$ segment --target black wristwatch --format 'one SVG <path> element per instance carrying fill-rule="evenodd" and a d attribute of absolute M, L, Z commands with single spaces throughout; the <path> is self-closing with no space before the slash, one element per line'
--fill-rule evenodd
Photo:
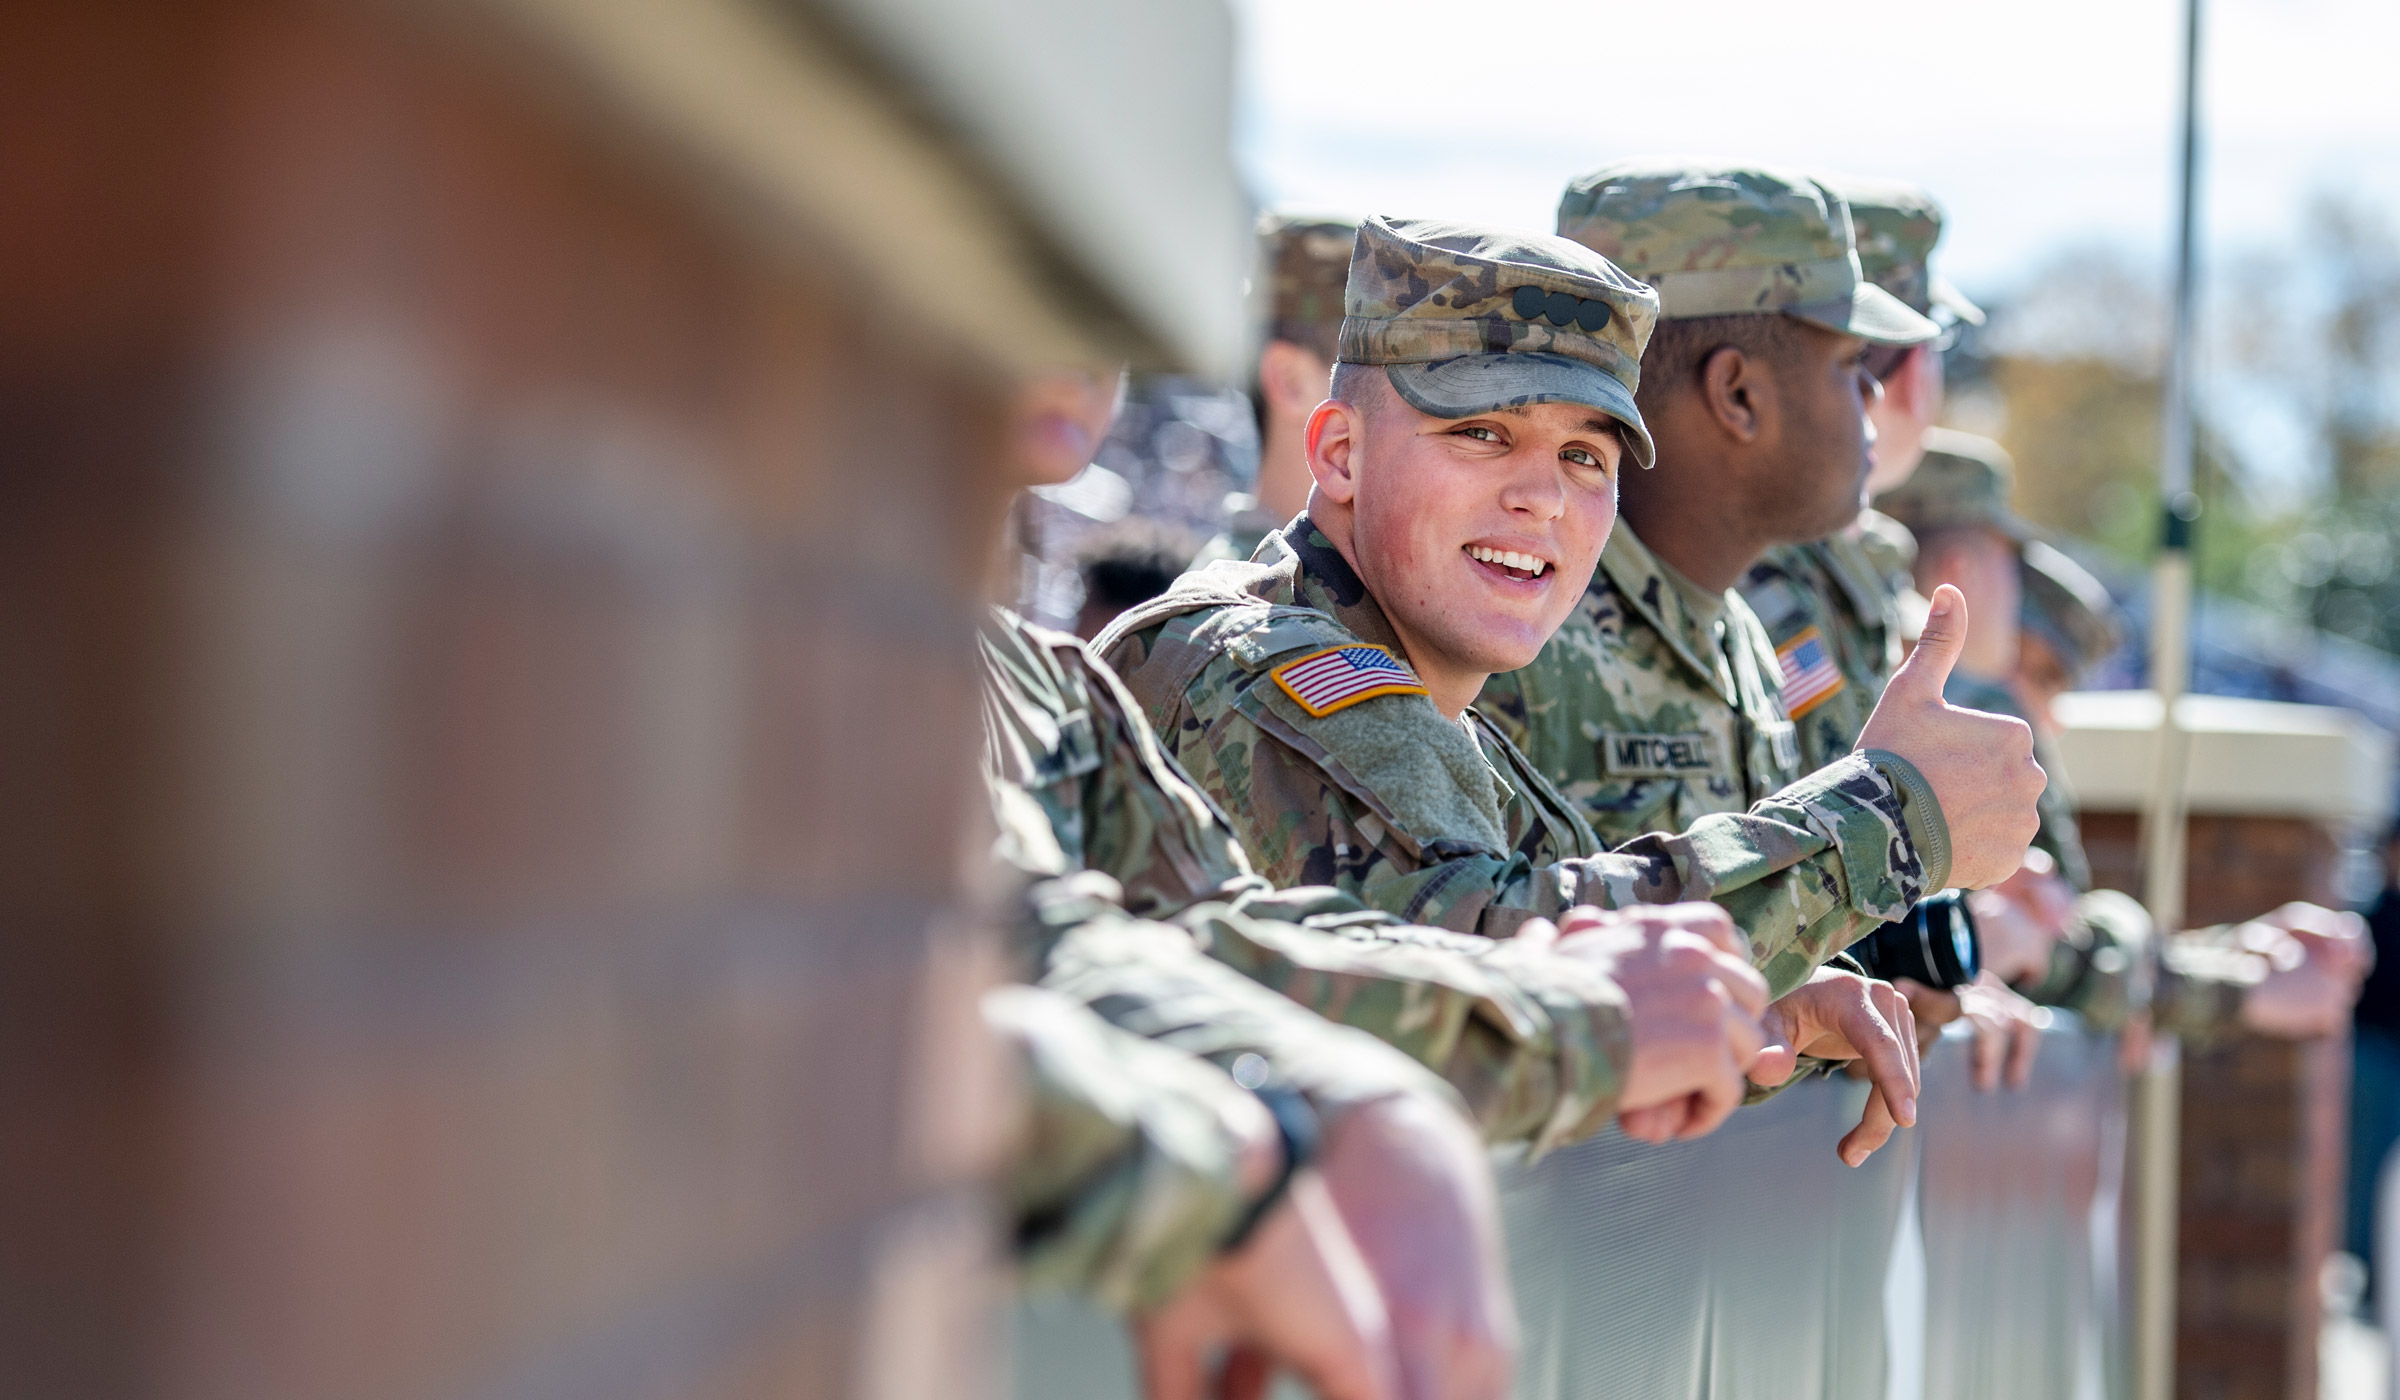
<path fill-rule="evenodd" d="M 1283 1200 L 1295 1175 L 1315 1160 L 1321 1143 L 1321 1127 L 1315 1111 L 1304 1095 L 1288 1085 L 1272 1083 L 1250 1089 L 1275 1121 L 1283 1151 L 1282 1167 L 1266 1189 L 1250 1204 L 1219 1247 L 1221 1254 L 1240 1250 L 1268 1214 Z"/>

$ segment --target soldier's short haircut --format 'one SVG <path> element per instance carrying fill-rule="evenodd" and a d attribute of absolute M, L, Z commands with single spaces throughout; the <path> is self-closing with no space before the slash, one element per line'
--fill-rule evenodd
<path fill-rule="evenodd" d="M 1380 402 L 1389 389 L 1389 380 L 1382 366 L 1342 362 L 1334 362 L 1327 396 L 1334 400 L 1365 410 Z"/>
<path fill-rule="evenodd" d="M 1718 349 L 1730 347 L 1774 365 L 1788 363 L 1805 339 L 1800 323 L 1785 315 L 1748 313 L 1677 319 L 1660 319 L 1655 325 L 1642 358 L 1637 404 L 1646 417 L 1659 413 L 1674 394 L 1698 385 L 1703 365 Z"/>

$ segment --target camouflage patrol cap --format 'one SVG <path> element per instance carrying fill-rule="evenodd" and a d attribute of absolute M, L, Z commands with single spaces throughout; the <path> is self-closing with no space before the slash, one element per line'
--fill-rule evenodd
<path fill-rule="evenodd" d="M 2115 651 L 2122 639 L 2114 602 L 2101 582 L 2072 558 L 2043 541 L 2026 542 L 2020 556 L 2022 627 L 2048 644 L 2073 676 L 2078 677 Z"/>
<path fill-rule="evenodd" d="M 1976 435 L 1935 427 L 1926 430 L 1923 462 L 1906 482 L 1874 498 L 1873 506 L 1919 534 L 1960 526 L 1984 526 L 2020 542 L 2033 538 L 2033 529 L 2011 507 L 2014 479 L 2013 461 L 1998 443 Z"/>
<path fill-rule="evenodd" d="M 1338 361 L 1385 367 L 1395 391 L 1419 412 L 1456 419 L 1507 407 L 1552 402 L 1587 404 L 1625 425 L 1628 454 L 1646 469 L 1655 461 L 1655 446 L 1634 402 L 1641 356 L 1656 318 L 1657 294 L 1590 250 L 1561 239 L 1432 220 L 1391 220 L 1378 217 L 1360 226 L 1349 269 Z"/>
<path fill-rule="evenodd" d="M 1268 213 L 1258 221 L 1259 298 L 1264 324 L 1264 338 L 1298 343 L 1329 360 L 1334 356 L 1344 309 L 1345 284 L 1359 223 L 1353 219 L 1286 213 Z"/>
<path fill-rule="evenodd" d="M 1557 230 L 1658 288 L 1664 318 L 1683 319 L 1735 314 L 1783 314 L 1882 344 L 1904 345 L 1933 340 L 1941 328 L 1862 276 L 1849 211 L 1842 201 L 1805 175 L 1763 168 L 1675 161 L 1638 161 L 1608 166 L 1570 182 L 1559 204 Z"/>
<path fill-rule="evenodd" d="M 1937 308 L 1966 323 L 1980 325 L 1985 319 L 1983 311 L 1930 268 L 1930 257 L 1944 230 L 1945 214 L 1939 203 L 1919 188 L 1902 181 L 1849 176 L 1823 176 L 1820 183 L 1840 196 L 1850 208 L 1862 275 L 1922 314 L 1932 316 Z"/>

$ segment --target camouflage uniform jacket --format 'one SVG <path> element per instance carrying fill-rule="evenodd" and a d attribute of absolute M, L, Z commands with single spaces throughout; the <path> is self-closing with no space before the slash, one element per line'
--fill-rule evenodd
<path fill-rule="evenodd" d="M 1888 543 L 1861 529 L 1804 544 L 1773 546 L 1742 580 L 1740 592 L 1767 630 L 1798 739 L 1802 767 L 1812 771 L 1850 752 L 1902 657 L 1901 623 Z M 1834 668 L 1799 682 L 1819 653 Z"/>
<path fill-rule="evenodd" d="M 1661 563 L 1621 520 L 1612 532 L 1591 582 L 1564 623 L 1529 667 L 1489 678 L 1476 707 L 1574 804 L 1603 843 L 1623 843 L 1646 833 L 1682 831 L 1711 814 L 1740 813 L 1801 777 L 1794 735 L 1777 697 L 1773 654 L 1763 630 L 1737 595 L 1727 591 L 1714 618 L 1702 614 Z"/>
<path fill-rule="evenodd" d="M 981 634 L 987 769 L 1007 862 L 1031 876 L 1096 870 L 1118 882 L 1117 908 L 1145 918 L 1174 920 L 1188 943 L 1325 1018 L 1369 1032 L 1444 1075 L 1492 1142 L 1530 1140 L 1535 1152 L 1594 1132 L 1611 1118 L 1631 1051 L 1624 996 L 1613 982 L 1580 962 L 1483 938 L 1401 924 L 1330 888 L 1274 891 L 1252 871 L 1224 819 L 1165 755 L 1118 679 L 1077 640 L 996 610 Z M 1030 977 L 1056 960 L 1046 944 L 1022 951 L 1022 973 Z"/>
<path fill-rule="evenodd" d="M 1263 543 L 1253 563 L 1213 565 L 1119 618 L 1100 642 L 1170 751 L 1231 818 L 1252 860 L 1276 883 L 1329 883 L 1401 918 L 1498 936 L 1576 905 L 1708 899 L 1724 905 L 1751 938 L 1754 957 L 1779 995 L 1873 924 L 1895 917 L 1947 874 L 1947 833 L 1920 774 L 1891 755 L 1859 756 L 1795 784 L 1745 813 L 1711 815 L 1680 834 L 1654 834 L 1604 853 L 1580 814 L 1472 707 L 1453 722 L 1418 691 L 1378 695 L 1314 716 L 1273 678 L 1281 663 L 1361 644 L 1403 652 L 1380 609 L 1343 558 L 1304 516 Z"/>
<path fill-rule="evenodd" d="M 2243 998 L 2267 973 L 2265 961 L 2238 946 L 2238 936 L 2230 926 L 2183 931 L 2161 941 L 2148 914 L 2137 901 L 2117 891 L 2092 889 L 2092 869 L 2080 836 L 2075 804 L 2056 745 L 2036 726 L 2036 756 L 2050 780 L 2037 805 L 2041 825 L 2033 844 L 2051 855 L 2061 876 L 2080 892 L 2070 926 L 2053 951 L 2050 966 L 2038 982 L 2017 989 L 2036 1002 L 2073 1011 L 2098 1030 L 2115 1031 L 2134 1013 L 2148 1009 L 2157 1028 L 2203 1045 L 2237 1030 Z M 1953 704 L 2025 719 L 2022 707 L 2007 687 L 1954 672 L 1944 696 Z"/>

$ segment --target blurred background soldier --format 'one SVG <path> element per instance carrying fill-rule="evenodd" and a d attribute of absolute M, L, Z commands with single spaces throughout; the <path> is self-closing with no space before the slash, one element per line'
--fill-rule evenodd
<path fill-rule="evenodd" d="M 1172 526 L 1131 517 L 1101 531 L 1077 551 L 1077 570 L 1082 586 L 1082 599 L 1073 629 L 1078 637 L 1089 641 L 1123 610 L 1164 592 L 1191 561 L 1195 552 L 1190 538 Z"/>
<path fill-rule="evenodd" d="M 1344 287 L 1358 221 L 1296 214 L 1268 214 L 1259 223 L 1259 261 L 1253 290 L 1264 320 L 1251 391 L 1258 424 L 1259 458 L 1255 487 L 1247 498 L 1234 498 L 1230 527 L 1203 549 L 1197 563 L 1223 558 L 1247 560 L 1267 533 L 1281 528 L 1304 509 L 1312 481 L 1306 462 L 1305 433 L 1310 413 L 1327 395 L 1343 312 Z"/>
<path fill-rule="evenodd" d="M 1995 889 L 1969 896 L 1979 927 L 2000 928 L 2027 919 L 2059 936 L 2048 969 L 2017 986 L 2035 1001 L 2074 1010 L 2101 1031 L 2127 1029 L 2130 1063 L 2150 1025 L 2202 1043 L 2241 1028 L 2285 1036 L 2324 1035 L 2346 1014 L 2366 965 L 2365 945 L 2354 916 L 2306 904 L 2287 905 L 2244 924 L 2155 937 L 2146 911 L 2123 893 L 2091 889 L 2091 871 L 2061 767 L 2052 761 L 2035 848 L 2044 856 Z M 1915 580 L 1921 591 L 1948 583 L 1969 594 L 1975 625 L 1949 691 L 1953 703 L 2020 716 L 2033 724 L 2041 753 L 2054 755 L 2055 723 L 2048 704 L 2102 658 L 2117 636 L 2113 605 L 2098 581 L 2036 535 L 2011 506 L 2014 466 L 1999 444 L 1971 435 L 1932 428 L 1920 468 L 1902 486 L 1878 498 L 1877 506 L 1907 527 L 1918 540 Z"/>

